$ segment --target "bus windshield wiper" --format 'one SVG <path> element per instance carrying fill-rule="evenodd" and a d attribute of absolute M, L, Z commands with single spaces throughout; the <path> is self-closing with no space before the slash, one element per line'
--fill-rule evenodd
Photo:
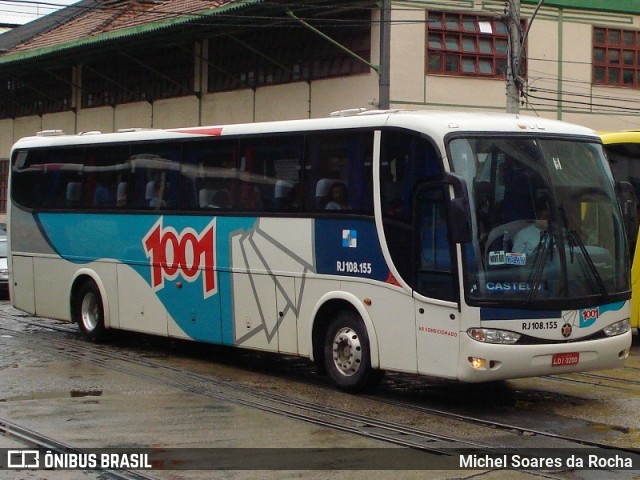
<path fill-rule="evenodd" d="M 574 259 L 573 248 L 577 246 L 581 252 L 588 269 L 596 283 L 602 295 L 607 297 L 608 293 L 604 283 L 597 268 L 594 263 L 578 233 L 572 228 L 568 220 L 568 216 L 565 207 L 561 205 L 560 210 L 563 217 L 567 235 L 567 241 L 570 248 L 571 262 L 573 263 Z"/>
<path fill-rule="evenodd" d="M 603 296 L 608 296 L 608 292 L 600 274 L 584 244 L 577 232 L 567 226 L 567 239 L 571 253 L 571 260 L 573 263 L 573 248 L 578 247 L 583 257 L 588 269 L 592 275 L 600 291 Z"/>

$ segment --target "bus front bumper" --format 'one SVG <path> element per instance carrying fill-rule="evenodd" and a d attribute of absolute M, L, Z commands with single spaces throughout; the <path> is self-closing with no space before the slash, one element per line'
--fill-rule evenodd
<path fill-rule="evenodd" d="M 629 354 L 633 334 L 629 331 L 621 335 L 603 339 L 557 344 L 513 345 L 489 344 L 473 340 L 464 333 L 461 336 L 461 345 L 458 369 L 458 380 L 472 383 L 584 371 L 620 368 Z"/>

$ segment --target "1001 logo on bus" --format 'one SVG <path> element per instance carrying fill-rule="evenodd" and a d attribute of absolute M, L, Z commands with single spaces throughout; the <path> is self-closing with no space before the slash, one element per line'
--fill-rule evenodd
<path fill-rule="evenodd" d="M 599 318 L 600 313 L 599 306 L 591 309 L 584 309 L 580 310 L 580 327 L 582 328 L 590 326 Z"/>
<path fill-rule="evenodd" d="M 206 298 L 216 293 L 217 287 L 215 272 L 215 219 L 210 222 L 201 233 L 197 233 L 193 228 L 187 227 L 179 233 L 172 227 L 163 227 L 163 217 L 160 218 L 143 238 L 143 244 L 146 256 L 151 260 L 151 285 L 154 291 L 162 290 L 165 280 L 174 280 L 181 276 L 188 282 L 194 282 L 203 274 L 203 296 Z"/>

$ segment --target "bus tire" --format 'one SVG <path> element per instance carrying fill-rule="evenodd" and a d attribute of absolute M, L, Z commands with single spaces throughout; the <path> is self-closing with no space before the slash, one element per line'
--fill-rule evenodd
<path fill-rule="evenodd" d="M 331 379 L 339 389 L 350 392 L 359 392 L 373 387 L 381 377 L 380 372 L 371 367 L 369 340 L 363 323 L 355 312 L 347 310 L 340 310 L 327 328 L 324 345 L 324 363 L 325 369 Z"/>
<path fill-rule="evenodd" d="M 82 334 L 87 340 L 95 342 L 103 341 L 107 337 L 107 332 L 104 321 L 104 310 L 102 298 L 99 290 L 94 281 L 86 281 L 75 295 L 73 299 L 73 319 L 78 325 Z"/>

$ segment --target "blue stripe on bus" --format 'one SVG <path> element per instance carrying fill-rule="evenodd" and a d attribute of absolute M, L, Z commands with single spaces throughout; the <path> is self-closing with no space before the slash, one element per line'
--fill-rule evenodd
<path fill-rule="evenodd" d="M 514 309 L 492 308 L 480 308 L 480 320 L 508 320 L 531 319 L 540 319 L 559 318 L 563 317 L 562 311 L 550 310 L 534 310 Z M 597 321 L 600 315 L 612 311 L 617 311 L 624 307 L 626 302 L 622 301 L 578 310 L 573 313 L 578 319 L 578 323 L 570 322 L 581 328 L 585 328 L 590 326 Z"/>
<path fill-rule="evenodd" d="M 82 264 L 104 259 L 113 259 L 128 265 L 135 271 L 152 287 L 150 260 L 145 252 L 143 239 L 161 217 L 155 215 L 47 214 L 38 215 L 38 221 L 52 248 L 63 258 L 73 263 Z M 215 247 L 215 260 L 217 292 L 203 299 L 202 279 L 192 282 L 185 281 L 179 274 L 174 280 L 164 279 L 163 288 L 157 289 L 156 294 L 173 319 L 188 336 L 196 340 L 233 345 L 234 341 L 232 290 L 230 271 L 231 267 L 231 237 L 254 229 L 257 219 L 248 217 L 218 217 L 216 221 Z M 189 228 L 201 233 L 211 223 L 213 216 L 174 216 L 162 216 L 162 228 L 173 228 L 178 234 Z M 178 281 L 182 284 L 180 288 L 175 288 Z"/>

